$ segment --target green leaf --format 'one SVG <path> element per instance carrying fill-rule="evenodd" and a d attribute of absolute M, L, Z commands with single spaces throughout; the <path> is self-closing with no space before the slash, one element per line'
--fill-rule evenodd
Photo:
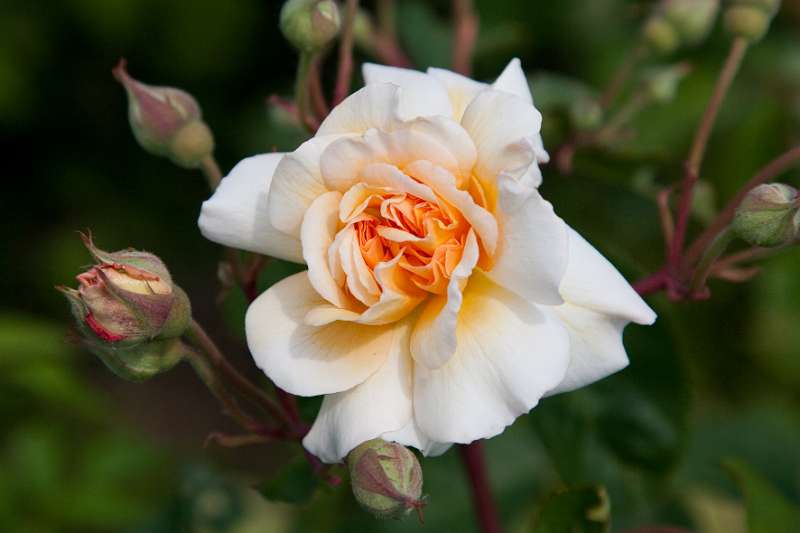
<path fill-rule="evenodd" d="M 800 506 L 791 502 L 774 487 L 761 475 L 744 462 L 737 459 L 728 459 L 722 464 L 738 485 L 746 500 L 748 533 L 788 533 L 796 531 L 800 520 Z"/>
<path fill-rule="evenodd" d="M 556 491 L 546 498 L 537 514 L 532 531 L 536 533 L 604 533 L 609 531 L 610 521 L 610 504 L 608 496 L 604 488 L 600 486 L 590 486 L 588 487 L 575 487 L 563 489 Z"/>
<path fill-rule="evenodd" d="M 297 504 L 307 502 L 311 498 L 318 483 L 317 478 L 305 458 L 301 456 L 283 466 L 273 478 L 261 484 L 257 489 L 265 498 L 271 501 L 277 501 Z"/>

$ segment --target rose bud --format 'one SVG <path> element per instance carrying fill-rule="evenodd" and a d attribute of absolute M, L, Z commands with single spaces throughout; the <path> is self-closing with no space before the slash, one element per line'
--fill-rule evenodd
<path fill-rule="evenodd" d="M 651 99 L 656 102 L 665 103 L 672 101 L 674 99 L 681 81 L 686 77 L 690 69 L 687 63 L 680 63 L 672 65 L 655 67 L 646 73 L 644 77 L 644 87 Z"/>
<path fill-rule="evenodd" d="M 708 34 L 716 17 L 719 6 L 719 0 L 662 0 L 654 12 L 644 25 L 643 34 L 644 41 L 653 52 L 660 55 L 668 55 L 683 46 L 693 46 L 702 41 Z"/>
<path fill-rule="evenodd" d="M 726 30 L 735 37 L 741 37 L 751 42 L 755 42 L 761 39 L 766 33 L 772 20 L 780 6 L 780 0 L 732 0 L 724 15 Z"/>
<path fill-rule="evenodd" d="M 202 120 L 201 110 L 197 102 L 190 94 L 177 88 L 153 86 L 142 83 L 132 78 L 126 70 L 126 61 L 122 59 L 112 71 L 113 75 L 124 87 L 128 96 L 129 112 L 129 121 L 136 140 L 144 150 L 155 155 L 166 157 L 183 168 L 198 168 L 204 159 L 211 155 L 214 149 L 214 140 L 211 131 Z"/>
<path fill-rule="evenodd" d="M 363 508 L 379 518 L 400 518 L 414 509 L 420 514 L 424 503 L 421 499 L 422 485 L 422 470 L 416 457 L 410 450 L 399 444 L 384 441 L 380 439 L 374 439 L 363 443 L 351 451 L 347 458 L 353 492 L 356 499 Z"/>
<path fill-rule="evenodd" d="M 76 278 L 80 284 L 77 290 L 65 287 L 57 287 L 68 299 L 84 342 L 110 369 L 122 377 L 135 381 L 140 381 L 174 366 L 182 358 L 179 338 L 190 324 L 191 312 L 188 296 L 174 284 L 163 262 L 153 254 L 134 250 L 127 250 L 111 253 L 96 248 L 89 236 L 83 236 L 84 242 L 97 263 Z"/>
<path fill-rule="evenodd" d="M 732 226 L 737 235 L 750 244 L 757 246 L 772 247 L 788 243 L 796 239 L 800 230 L 800 196 L 797 189 L 781 183 L 762 184 L 749 191 L 737 210 Z"/>
<path fill-rule="evenodd" d="M 289 0 L 283 5 L 280 16 L 280 28 L 286 39 L 300 52 L 313 54 L 319 52 L 333 40 L 338 35 L 341 24 L 341 20 L 338 5 L 332 0 Z"/>

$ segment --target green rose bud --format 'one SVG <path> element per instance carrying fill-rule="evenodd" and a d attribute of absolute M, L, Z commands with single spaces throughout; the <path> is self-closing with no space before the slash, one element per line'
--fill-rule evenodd
<path fill-rule="evenodd" d="M 317 53 L 330 43 L 338 35 L 341 24 L 341 20 L 338 5 L 332 0 L 289 0 L 283 5 L 280 16 L 280 28 L 286 39 L 299 51 L 303 53 Z"/>
<path fill-rule="evenodd" d="M 665 103 L 671 101 L 675 98 L 680 83 L 689 72 L 690 68 L 686 62 L 672 65 L 656 67 L 645 73 L 644 78 L 644 87 L 654 102 Z"/>
<path fill-rule="evenodd" d="M 776 183 L 759 185 L 751 190 L 746 196 L 738 208 L 732 224 L 733 229 L 740 238 L 755 246 L 773 247 L 788 243 L 796 239 L 800 230 L 800 196 L 795 188 L 784 184 Z"/>
<path fill-rule="evenodd" d="M 183 168 L 198 168 L 203 160 L 213 153 L 214 147 L 213 135 L 208 127 L 202 120 L 201 110 L 195 99 L 189 94 L 177 88 L 150 86 L 134 79 L 126 72 L 126 63 L 124 59 L 112 70 L 113 75 L 124 87 L 128 96 L 129 110 L 129 121 L 136 140 L 144 150 L 155 155 L 166 157 Z"/>
<path fill-rule="evenodd" d="M 363 508 L 379 518 L 400 518 L 414 509 L 420 514 L 424 503 L 421 499 L 422 485 L 422 472 L 419 462 L 411 451 L 401 445 L 384 441 L 380 439 L 373 439 L 358 446 L 348 455 L 347 462 L 350 471 L 352 488 L 355 498 Z"/>
<path fill-rule="evenodd" d="M 706 38 L 713 24 L 719 9 L 719 0 L 662 0 L 643 27 L 643 40 L 653 53 L 660 55 L 667 55 L 675 51 L 680 47 L 696 45 Z"/>
<path fill-rule="evenodd" d="M 780 0 L 731 0 L 730 5 L 726 10 L 724 15 L 726 30 L 733 36 L 743 38 L 751 42 L 755 42 L 761 39 L 767 32 L 772 19 L 780 8 Z"/>
<path fill-rule="evenodd" d="M 83 236 L 85 244 L 97 263 L 78 277 L 79 289 L 57 287 L 68 299 L 79 330 L 87 347 L 101 359 L 113 371 L 122 377 L 135 381 L 140 381 L 174 366 L 183 357 L 179 338 L 187 328 L 191 320 L 191 309 L 187 295 L 174 284 L 163 262 L 153 254 L 132 250 L 109 253 L 95 247 L 90 237 Z"/>

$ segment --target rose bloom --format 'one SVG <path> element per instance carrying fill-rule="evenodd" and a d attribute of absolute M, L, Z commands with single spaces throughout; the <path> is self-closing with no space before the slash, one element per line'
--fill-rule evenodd
<path fill-rule="evenodd" d="M 280 281 L 256 299 L 247 311 L 246 328 L 249 347 L 258 366 L 282 389 L 300 396 L 325 395 L 318 418 L 302 443 L 325 462 L 338 462 L 360 443 L 377 437 L 415 447 L 428 455 L 440 454 L 450 445 L 495 436 L 547 395 L 572 390 L 614 373 L 628 364 L 621 333 L 627 323 L 651 324 L 656 316 L 605 258 L 555 214 L 537 190 L 542 178 L 538 163 L 549 160 L 539 134 L 541 121 L 519 61 L 514 59 L 491 86 L 442 69 L 428 69 L 427 73 L 369 64 L 362 69 L 367 85 L 339 104 L 322 123 L 316 135 L 290 154 L 268 153 L 243 160 L 225 178 L 211 199 L 203 204 L 199 223 L 202 234 L 215 242 L 308 265 L 308 270 Z"/>

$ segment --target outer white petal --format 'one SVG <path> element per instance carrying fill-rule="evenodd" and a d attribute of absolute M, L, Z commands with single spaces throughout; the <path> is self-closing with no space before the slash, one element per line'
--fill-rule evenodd
<path fill-rule="evenodd" d="M 361 383 L 382 367 L 396 340 L 396 334 L 392 327 L 363 326 L 347 322 L 336 322 L 322 326 L 307 325 L 303 320 L 308 311 L 326 303 L 311 286 L 306 271 L 280 281 L 257 298 L 248 309 L 245 321 L 248 345 L 256 363 L 278 387 L 296 395 L 309 396 L 345 391 Z"/>
<path fill-rule="evenodd" d="M 603 378 L 625 367 L 629 363 L 622 341 L 623 328 L 630 322 L 649 325 L 655 321 L 656 315 L 609 262 L 576 232 L 569 227 L 569 262 L 560 289 L 566 303 L 551 309 L 560 318 L 570 332 L 571 344 L 570 365 L 564 380 L 552 393 L 564 392 L 578 388 Z"/>
<path fill-rule="evenodd" d="M 247 158 L 238 163 L 222 181 L 210 199 L 203 203 L 198 223 L 201 233 L 210 240 L 224 245 L 300 263 L 303 263 L 300 240 L 274 229 L 270 220 L 267 200 L 275 169 L 285 154 L 279 153 L 270 153 Z"/>
<path fill-rule="evenodd" d="M 528 103 L 532 104 L 533 100 L 527 78 L 521 67 L 521 61 L 517 58 L 513 58 L 492 85 L 492 88 L 516 95 Z"/>
<path fill-rule="evenodd" d="M 568 252 L 569 248 L 567 226 L 553 211 L 552 205 L 541 197 L 537 190 L 526 187 L 510 178 L 500 176 L 500 201 L 497 213 L 501 236 L 497 251 L 497 260 L 486 275 L 496 283 L 530 301 L 542 304 L 557 305 L 564 302 L 559 288 L 568 265 Z"/>
<path fill-rule="evenodd" d="M 623 343 L 623 329 L 628 324 L 627 320 L 597 312 L 568 303 L 546 310 L 558 317 L 568 330 L 570 338 L 570 363 L 563 381 L 547 395 L 574 390 L 601 379 L 620 370 L 628 365 L 628 360 Z"/>
<path fill-rule="evenodd" d="M 439 368 L 452 358 L 457 349 L 457 324 L 463 301 L 463 289 L 474 269 L 479 257 L 479 249 L 474 231 L 470 229 L 464 248 L 461 260 L 452 273 L 447 289 L 447 295 L 432 297 L 421 313 L 412 333 L 411 340 L 411 353 L 418 365 L 430 368 Z"/>
<path fill-rule="evenodd" d="M 404 427 L 412 421 L 412 365 L 408 347 L 409 323 L 395 323 L 392 329 L 392 344 L 388 348 L 388 355 L 380 369 L 358 386 L 346 391 L 326 396 L 319 413 L 310 431 L 302 441 L 305 448 L 326 463 L 339 462 L 354 448 L 363 442 Z"/>
<path fill-rule="evenodd" d="M 656 318 L 656 314 L 642 299 L 612 264 L 579 234 L 573 228 L 568 228 L 569 246 L 569 261 L 559 290 L 566 302 L 599 312 L 616 316 L 640 324 L 652 324 Z"/>
<path fill-rule="evenodd" d="M 453 119 L 460 120 L 465 110 L 469 104 L 479 92 L 489 87 L 487 84 L 478 82 L 460 74 L 445 69 L 433 68 L 428 68 L 427 73 L 431 76 L 437 78 L 445 87 L 449 96 L 453 112 Z"/>
<path fill-rule="evenodd" d="M 564 326 L 533 304 L 494 284 L 483 276 L 474 273 L 464 294 L 464 302 L 458 322 L 456 354 L 441 368 L 432 370 L 422 365 L 415 365 L 414 386 L 414 417 L 421 430 L 433 440 L 439 442 L 465 443 L 497 435 L 517 417 L 534 407 L 542 396 L 562 381 L 569 362 L 569 338 Z"/>
<path fill-rule="evenodd" d="M 405 446 L 417 448 L 425 456 L 438 456 L 443 454 L 451 447 L 452 443 L 442 443 L 433 441 L 422 432 L 416 423 L 413 419 L 400 430 L 384 433 L 381 438 L 387 441 L 396 442 Z"/>
<path fill-rule="evenodd" d="M 332 142 L 343 137 L 342 135 L 330 135 L 311 138 L 281 160 L 276 169 L 268 201 L 271 222 L 273 226 L 290 235 L 300 238 L 300 227 L 306 210 L 317 197 L 327 191 L 322 179 L 320 168 L 320 158 L 325 148 Z"/>
<path fill-rule="evenodd" d="M 401 119 L 406 120 L 420 117 L 440 115 L 448 117 L 452 117 L 452 109 L 446 89 L 439 80 L 422 72 L 408 69 L 365 63 L 362 68 L 363 76 L 366 84 L 387 83 L 395 84 L 401 88 L 399 108 L 398 112 Z"/>
<path fill-rule="evenodd" d="M 538 134 L 541 124 L 541 115 L 532 105 L 521 98 L 506 92 L 489 89 L 478 94 L 466 110 L 462 119 L 462 125 L 474 140 L 478 153 L 478 157 L 475 169 L 477 176 L 490 187 L 501 173 L 505 173 L 517 179 L 521 177 L 536 160 L 534 145 L 531 139 Z"/>
<path fill-rule="evenodd" d="M 391 130 L 397 122 L 400 89 L 397 85 L 385 83 L 374 83 L 366 86 L 349 96 L 332 110 L 322 123 L 317 132 L 317 136 L 322 136 L 334 134 L 362 134 L 368 130 L 373 128 L 384 131 Z"/>

